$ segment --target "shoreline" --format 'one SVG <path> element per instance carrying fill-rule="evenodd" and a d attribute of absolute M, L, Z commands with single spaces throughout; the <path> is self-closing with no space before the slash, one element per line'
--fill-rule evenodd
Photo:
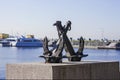
<path fill-rule="evenodd" d="M 89 49 L 98 49 L 98 46 L 84 46 L 84 48 Z M 79 45 L 73 45 L 73 48 L 79 48 Z"/>

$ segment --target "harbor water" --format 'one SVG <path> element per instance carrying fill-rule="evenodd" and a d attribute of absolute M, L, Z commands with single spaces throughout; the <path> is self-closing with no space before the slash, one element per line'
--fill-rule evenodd
<path fill-rule="evenodd" d="M 5 79 L 6 73 L 6 64 L 20 63 L 33 62 L 44 62 L 44 59 L 39 57 L 39 56 L 43 54 L 43 48 L 41 47 L 21 47 L 23 48 L 19 47 L 0 47 L 0 79 Z M 84 49 L 84 54 L 88 54 L 88 57 L 83 58 L 82 60 L 85 61 L 91 60 L 100 61 L 119 61 L 120 63 L 120 50 L 115 50 L 99 49 Z M 77 51 L 77 48 L 75 48 L 75 51 Z M 64 52 L 63 52 L 64 54 L 66 53 Z"/>

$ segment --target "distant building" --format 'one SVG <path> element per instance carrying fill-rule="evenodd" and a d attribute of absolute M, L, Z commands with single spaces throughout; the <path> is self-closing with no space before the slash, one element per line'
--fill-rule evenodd
<path fill-rule="evenodd" d="M 9 37 L 9 34 L 1 33 L 0 34 L 0 39 L 4 39 Z"/>
<path fill-rule="evenodd" d="M 34 38 L 34 35 L 27 35 L 27 38 Z"/>

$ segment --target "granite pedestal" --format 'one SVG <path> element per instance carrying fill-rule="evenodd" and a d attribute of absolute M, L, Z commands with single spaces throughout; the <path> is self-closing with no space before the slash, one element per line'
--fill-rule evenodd
<path fill-rule="evenodd" d="M 108 80 L 108 79 L 113 80 L 119 80 L 119 62 L 104 62 L 88 61 L 84 61 L 80 62 L 71 62 L 55 63 L 29 63 L 13 64 L 7 64 L 6 77 L 6 79 L 40 79 L 42 80 L 47 79 L 51 80 L 56 79 L 71 79 L 88 80 L 103 80 L 107 79 Z"/>

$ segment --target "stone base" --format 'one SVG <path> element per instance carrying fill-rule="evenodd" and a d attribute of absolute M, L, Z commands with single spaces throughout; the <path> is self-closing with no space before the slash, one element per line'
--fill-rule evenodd
<path fill-rule="evenodd" d="M 40 80 L 48 79 L 52 79 L 50 80 L 57 79 L 71 79 L 88 80 L 109 80 L 107 79 L 114 80 L 118 80 L 119 78 L 119 62 L 100 62 L 88 61 L 85 61 L 81 62 L 71 62 L 55 63 L 30 63 L 14 64 L 7 64 L 6 80 L 7 79 L 42 79 Z"/>

